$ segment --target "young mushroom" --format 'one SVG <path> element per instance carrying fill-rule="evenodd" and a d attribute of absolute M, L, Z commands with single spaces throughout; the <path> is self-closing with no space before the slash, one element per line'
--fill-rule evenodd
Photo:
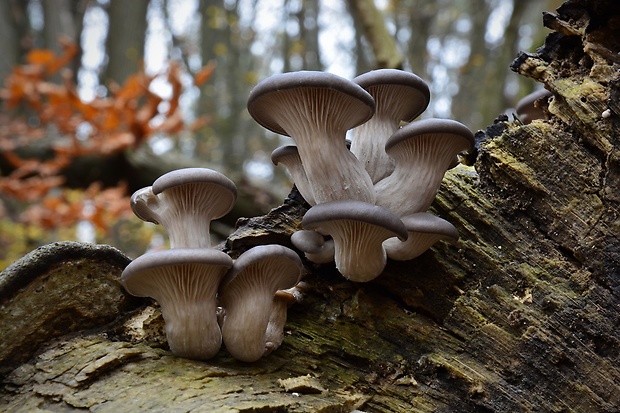
<path fill-rule="evenodd" d="M 545 111 L 539 106 L 539 102 L 548 97 L 551 96 L 551 92 L 543 88 L 526 95 L 517 102 L 515 109 L 523 124 L 528 124 L 537 119 L 545 119 Z"/>
<path fill-rule="evenodd" d="M 361 163 L 345 146 L 346 131 L 371 119 L 374 112 L 374 101 L 371 95 L 358 85 L 337 75 L 324 72 L 303 71 L 274 75 L 260 82 L 250 93 L 247 104 L 250 115 L 265 128 L 282 135 L 289 136 L 295 141 L 314 200 L 317 204 L 334 200 L 351 199 L 374 203 L 375 197 L 371 179 Z"/>
<path fill-rule="evenodd" d="M 205 360 L 214 356 L 221 347 L 222 337 L 216 314 L 216 295 L 219 283 L 226 273 L 233 265 L 232 259 L 226 254 L 215 249 L 179 248 L 146 253 L 132 261 L 124 270 L 121 276 L 121 281 L 125 289 L 132 295 L 153 298 L 159 303 L 165 323 L 166 335 L 170 349 L 174 355 L 185 358 Z"/>
<path fill-rule="evenodd" d="M 286 145 L 276 148 L 271 155 L 271 159 L 275 166 L 281 163 L 285 166 L 291 175 L 294 183 L 302 196 L 308 204 L 313 205 L 315 204 L 314 198 L 309 181 L 302 164 L 298 149 L 295 145 Z"/>
<path fill-rule="evenodd" d="M 442 240 L 454 242 L 459 238 L 458 232 L 454 226 L 449 222 L 428 212 L 420 212 L 401 218 L 408 232 L 408 237 L 406 241 L 401 241 L 396 238 L 387 239 L 383 244 L 387 252 L 388 257 L 395 260 L 404 261 L 416 258 L 427 250 L 438 241 Z"/>
<path fill-rule="evenodd" d="M 381 69 L 368 72 L 356 77 L 352 80 L 369 92 L 375 100 L 376 108 L 375 115 L 368 121 L 351 130 L 352 140 L 351 151 L 363 163 L 374 184 L 389 175 L 394 168 L 394 161 L 385 151 L 385 143 L 390 136 L 398 130 L 401 122 L 410 122 L 419 116 L 428 106 L 430 99 L 430 93 L 428 85 L 419 77 L 415 74 L 395 69 Z"/>
<path fill-rule="evenodd" d="M 131 208 L 140 219 L 162 225 L 169 234 L 171 248 L 207 248 L 211 247 L 210 232 L 211 221 L 227 214 L 233 208 L 237 195 L 236 185 L 220 172 L 205 168 L 185 168 L 166 173 L 157 179 L 152 186 L 138 190 L 131 196 Z"/>
<path fill-rule="evenodd" d="M 280 245 L 261 245 L 252 248 L 240 255 L 221 284 L 219 290 L 220 301 L 225 310 L 222 326 L 222 334 L 225 347 L 232 356 L 240 361 L 251 362 L 256 361 L 273 350 L 273 342 L 267 343 L 266 336 L 268 326 L 274 303 L 274 296 L 278 290 L 283 290 L 294 287 L 299 280 L 303 266 L 298 255 L 290 249 Z M 273 338 L 273 331 L 269 334 Z"/>
<path fill-rule="evenodd" d="M 265 334 L 265 351 L 264 356 L 266 356 L 280 347 L 284 339 L 284 329 L 288 313 L 288 308 L 294 304 L 301 302 L 303 298 L 302 293 L 305 283 L 301 280 L 297 285 L 289 289 L 276 291 L 273 301 L 273 304 Z"/>
<path fill-rule="evenodd" d="M 474 144 L 474 135 L 466 126 L 456 121 L 447 119 L 425 119 L 406 125 L 393 134 L 388 140 L 385 146 L 385 150 L 395 161 L 395 168 L 391 175 L 378 182 L 375 186 L 377 198 L 377 204 L 388 209 L 400 217 L 427 210 L 433 201 L 438 191 L 445 172 L 450 168 L 458 154 L 472 149 Z"/>
<path fill-rule="evenodd" d="M 291 241 L 294 246 L 301 251 L 302 251 L 307 259 L 316 264 L 324 264 L 334 261 L 334 241 L 330 238 L 326 238 L 318 232 L 313 230 L 298 230 L 291 235 Z"/>
<path fill-rule="evenodd" d="M 304 228 L 316 230 L 331 236 L 334 243 L 334 258 L 337 268 L 344 277 L 353 281 L 364 282 L 374 279 L 382 272 L 385 266 L 387 257 L 383 244 L 384 240 L 395 236 L 403 240 L 407 239 L 407 231 L 402 221 L 395 215 L 385 208 L 359 201 L 349 200 L 345 201 L 334 201 L 315 205 L 308 210 L 301 221 Z"/>

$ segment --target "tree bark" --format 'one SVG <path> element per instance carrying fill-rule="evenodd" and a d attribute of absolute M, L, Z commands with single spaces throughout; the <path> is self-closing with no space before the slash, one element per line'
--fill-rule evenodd
<path fill-rule="evenodd" d="M 404 58 L 397 46 L 394 38 L 388 31 L 381 11 L 376 6 L 373 0 L 349 0 L 347 3 L 354 20 L 358 21 L 363 33 L 374 53 L 376 68 L 394 68 L 403 69 Z"/>
<path fill-rule="evenodd" d="M 511 68 L 544 84 L 553 93 L 548 102 L 542 102 L 548 117 L 526 125 L 504 116 L 479 135 L 479 153 L 474 167 L 459 166 L 446 174 L 432 211 L 456 225 L 462 237 L 457 245 L 439 244 L 412 262 L 389 262 L 385 272 L 373 282 L 358 284 L 346 281 L 331 265 L 308 265 L 304 301 L 290 307 L 284 345 L 255 364 L 236 363 L 223 348 L 213 360 L 200 362 L 174 358 L 166 349 L 156 304 L 141 301 L 129 307 L 116 278 L 103 277 L 92 269 L 77 273 L 115 288 L 119 295 L 115 305 L 107 304 L 119 317 L 94 329 L 75 321 L 73 334 L 63 335 L 57 330 L 39 332 L 22 322 L 16 327 L 0 318 L 0 332 L 15 328 L 43 346 L 8 345 L 0 360 L 3 370 L 2 409 L 12 412 L 77 408 L 105 411 L 151 411 L 155 410 L 268 412 L 347 412 L 357 409 L 366 412 L 617 412 L 620 401 L 620 208 L 620 81 L 617 33 L 620 5 L 612 0 L 570 0 L 554 15 L 546 14 L 544 23 L 554 31 L 535 54 L 520 54 Z M 267 243 L 290 245 L 289 235 L 298 228 L 306 206 L 294 191 L 284 204 L 262 217 L 241 220 L 222 248 L 234 258 L 252 246 Z M 46 317 L 62 313 L 61 302 L 22 308 L 25 296 L 35 301 L 56 288 L 53 268 L 75 267 L 76 257 L 69 257 L 0 291 L 3 314 L 17 316 L 31 311 Z M 98 290 L 90 283 L 66 291 L 67 296 Z M 94 293 L 88 298 L 94 307 L 101 305 L 101 295 Z M 14 279 L 16 268 L 10 266 L 0 277 Z M 109 263 L 109 257 L 100 259 L 100 266 Z"/>
<path fill-rule="evenodd" d="M 108 33 L 106 40 L 106 53 L 108 57 L 108 62 L 102 79 L 102 84 L 113 82 L 121 85 L 131 75 L 137 72 L 141 68 L 143 61 L 147 24 L 146 20 L 149 0 L 137 0 L 128 2 L 119 0 L 111 0 L 108 9 L 109 20 Z"/>

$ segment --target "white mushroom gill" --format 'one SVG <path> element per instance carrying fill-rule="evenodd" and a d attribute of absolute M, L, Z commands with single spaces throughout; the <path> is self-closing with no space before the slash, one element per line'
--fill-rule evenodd
<path fill-rule="evenodd" d="M 309 210 L 301 221 L 304 228 L 313 229 L 330 235 L 334 243 L 334 258 L 337 268 L 344 277 L 353 281 L 364 282 L 374 279 L 382 272 L 386 264 L 387 255 L 383 245 L 383 241 L 396 235 L 403 240 L 407 238 L 407 231 L 402 221 L 388 210 L 378 206 L 358 201 L 335 201 L 316 205 Z"/>
<path fill-rule="evenodd" d="M 190 183 L 166 189 L 159 196 L 161 208 L 159 214 L 161 224 L 165 227 L 170 239 L 170 248 L 211 248 L 210 227 L 212 220 L 223 216 L 217 210 L 221 208 L 220 203 L 233 204 L 235 198 L 231 195 L 224 195 L 217 184 L 201 183 Z"/>
<path fill-rule="evenodd" d="M 219 172 L 205 168 L 186 168 L 173 171 L 163 175 L 156 180 L 153 185 L 136 191 L 131 198 L 131 208 L 140 219 L 162 225 L 168 233 L 171 248 L 207 248 L 211 247 L 210 232 L 211 220 L 219 218 L 231 210 L 236 200 L 237 193 L 234 183 Z"/>
<path fill-rule="evenodd" d="M 346 131 L 368 120 L 374 112 L 374 99 L 358 85 L 350 81 L 325 72 L 297 72 L 272 76 L 257 85 L 252 91 L 248 99 L 248 110 L 257 122 L 271 130 L 291 137 L 297 146 L 304 170 L 308 178 L 314 201 L 318 203 L 344 199 L 353 199 L 373 203 L 375 198 L 371 179 L 361 163 L 345 146 Z"/>

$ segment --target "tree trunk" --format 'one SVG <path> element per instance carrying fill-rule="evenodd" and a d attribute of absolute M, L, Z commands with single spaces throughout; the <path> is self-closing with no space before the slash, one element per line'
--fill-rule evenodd
<path fill-rule="evenodd" d="M 111 0 L 108 9 L 109 20 L 108 33 L 106 41 L 106 53 L 108 57 L 108 62 L 102 79 L 102 84 L 113 82 L 121 85 L 131 75 L 137 72 L 141 68 L 143 61 L 147 24 L 146 18 L 149 0 L 137 0 L 131 1 Z"/>
<path fill-rule="evenodd" d="M 15 65 L 19 63 L 30 39 L 27 38 L 28 29 L 26 14 L 27 3 L 14 0 L 0 2 L 0 51 L 2 54 L 2 59 L 0 59 L 0 79 L 3 83 L 7 75 L 9 75 Z"/>
<path fill-rule="evenodd" d="M 385 272 L 373 282 L 358 284 L 346 281 L 331 265 L 309 266 L 304 301 L 290 307 L 284 345 L 255 364 L 236 363 L 223 348 L 215 358 L 204 363 L 172 357 L 165 347 L 157 306 L 145 301 L 129 302 L 115 278 L 106 275 L 115 265 L 119 274 L 123 254 L 60 256 L 51 264 L 33 269 L 21 261 L 0 274 L 0 330 L 28 340 L 2 337 L 4 386 L 1 397 L 3 410 L 12 412 L 82 408 L 103 411 L 134 411 L 349 412 L 356 409 L 368 412 L 617 412 L 620 404 L 620 214 L 620 82 L 617 33 L 620 5 L 612 0 L 571 0 L 543 21 L 554 31 L 536 54 L 521 54 L 512 65 L 513 70 L 544 83 L 553 95 L 545 106 L 549 118 L 525 125 L 503 116 L 479 136 L 479 153 L 474 168 L 460 166 L 447 173 L 432 211 L 456 225 L 462 237 L 457 245 L 439 244 L 412 262 L 389 262 Z M 290 245 L 289 235 L 298 228 L 306 206 L 294 193 L 284 204 L 262 217 L 242 220 L 222 248 L 234 257 L 252 246 L 267 243 Z M 106 315 L 93 330 L 93 319 L 73 309 L 87 300 L 94 309 L 111 297 L 117 296 L 114 306 L 107 301 L 108 314 L 120 314 L 110 325 Z M 54 329 L 42 329 L 22 321 L 27 313 L 32 320 L 68 320 Z M 65 287 L 61 281 L 77 277 L 89 282 Z M 25 277 L 18 274 L 24 266 L 31 269 Z M 107 269 L 98 273 L 95 262 Z"/>
<path fill-rule="evenodd" d="M 387 30 L 382 13 L 376 6 L 373 0 L 348 0 L 347 3 L 350 11 L 355 21 L 359 21 L 364 35 L 373 51 L 375 58 L 376 68 L 402 68 L 404 59 L 403 55 L 397 46 L 394 38 Z"/>

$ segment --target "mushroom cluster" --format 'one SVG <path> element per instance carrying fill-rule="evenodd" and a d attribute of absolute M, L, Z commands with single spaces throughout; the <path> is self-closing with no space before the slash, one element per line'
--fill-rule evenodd
<path fill-rule="evenodd" d="M 436 196 L 445 172 L 459 163 L 458 155 L 473 150 L 474 134 L 461 123 L 446 119 L 429 119 L 414 121 L 429 105 L 430 93 L 427 84 L 415 74 L 393 69 L 382 69 L 369 72 L 350 80 L 326 72 L 304 71 L 278 74 L 261 81 L 250 93 L 247 104 L 248 111 L 257 123 L 274 132 L 292 138 L 294 144 L 274 149 L 271 160 L 286 167 L 301 194 L 311 207 L 302 219 L 302 229 L 292 235 L 291 241 L 311 262 L 322 263 L 334 261 L 339 272 L 348 279 L 360 282 L 372 280 L 383 272 L 388 257 L 397 260 L 410 260 L 420 255 L 439 240 L 457 240 L 458 234 L 453 225 L 427 211 Z M 347 148 L 347 134 L 351 135 L 351 146 Z"/>
<path fill-rule="evenodd" d="M 163 225 L 169 237 L 170 249 L 148 252 L 132 261 L 121 274 L 121 283 L 131 295 L 153 298 L 159 303 L 164 320 L 167 340 L 172 353 L 180 357 L 203 360 L 215 357 L 223 342 L 230 355 L 242 361 L 255 361 L 270 353 L 282 343 L 288 306 L 300 298 L 299 289 L 302 264 L 297 252 L 280 245 L 264 245 L 251 248 L 234 260 L 227 254 L 211 246 L 210 222 L 227 214 L 233 208 L 237 195 L 236 184 L 219 172 L 205 168 L 187 168 L 173 171 L 161 176 L 150 186 L 136 191 L 131 198 L 131 207 L 136 216 L 145 221 Z"/>

